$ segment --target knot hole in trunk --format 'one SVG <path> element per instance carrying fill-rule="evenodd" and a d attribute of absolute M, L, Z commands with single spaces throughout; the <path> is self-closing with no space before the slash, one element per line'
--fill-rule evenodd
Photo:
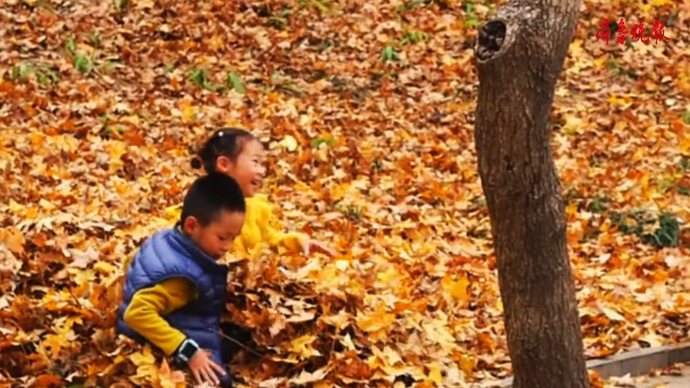
<path fill-rule="evenodd" d="M 504 165 L 507 172 L 513 172 L 515 165 L 514 163 L 509 156 L 505 155 L 503 158 Z"/>
<path fill-rule="evenodd" d="M 476 50 L 477 57 L 481 60 L 485 60 L 490 58 L 499 51 L 505 39 L 507 29 L 505 22 L 498 20 L 493 20 L 488 22 L 487 22 L 480 28 L 478 36 L 478 44 Z"/>

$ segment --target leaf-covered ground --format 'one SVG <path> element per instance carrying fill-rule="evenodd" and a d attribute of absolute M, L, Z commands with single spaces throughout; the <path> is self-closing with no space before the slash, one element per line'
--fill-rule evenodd
<path fill-rule="evenodd" d="M 253 340 L 232 365 L 238 383 L 265 388 L 299 384 L 318 386 L 461 386 L 492 381 L 510 375 L 487 211 L 476 171 L 473 131 L 477 79 L 471 49 L 478 24 L 496 10 L 496 4 L 477 2 L 372 0 L 167 1 L 163 0 L 5 0 L 0 7 L 0 345 L 0 373 L 9 386 L 127 386 L 136 383 L 159 388 L 183 385 L 179 375 L 155 353 L 115 336 L 113 325 L 124 255 L 165 222 L 164 209 L 179 202 L 196 173 L 189 168 L 190 153 L 214 128 L 231 125 L 251 128 L 269 144 L 271 180 L 264 190 L 278 206 L 286 228 L 305 231 L 337 248 L 342 255 L 334 259 L 293 257 L 263 251 L 247 265 L 235 264 L 230 309 L 234 321 L 251 329 Z M 690 273 L 684 225 L 690 204 L 690 104 L 689 1 L 652 0 L 643 1 L 585 1 L 557 94 L 553 118 L 553 142 L 567 203 L 568 233 L 588 357 L 600 357 L 630 349 L 687 340 L 690 321 Z M 595 35 L 604 17 L 615 27 L 623 17 L 628 31 L 641 19 L 649 32 L 656 18 L 665 23 L 668 41 L 619 43 L 596 41 Z"/>

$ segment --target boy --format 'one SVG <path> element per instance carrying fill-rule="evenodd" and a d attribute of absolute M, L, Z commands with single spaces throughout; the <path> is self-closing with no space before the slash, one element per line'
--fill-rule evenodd
<path fill-rule="evenodd" d="M 209 382 L 226 387 L 231 387 L 230 374 L 224 366 L 229 360 L 230 355 L 225 354 L 219 332 L 221 314 L 225 308 L 228 267 L 215 262 L 225 254 L 241 231 L 245 215 L 245 202 L 242 190 L 235 180 L 223 174 L 215 173 L 197 179 L 190 188 L 184 200 L 180 220 L 173 229 L 166 229 L 156 233 L 144 242 L 128 267 L 124 289 L 123 301 L 118 308 L 117 331 L 142 343 L 149 342 L 180 362 L 188 365 L 198 383 Z"/>

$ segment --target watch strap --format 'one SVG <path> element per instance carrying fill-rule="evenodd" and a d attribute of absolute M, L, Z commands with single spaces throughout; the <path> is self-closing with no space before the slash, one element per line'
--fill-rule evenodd
<path fill-rule="evenodd" d="M 199 345 L 192 339 L 186 338 L 180 345 L 175 353 L 175 359 L 179 362 L 186 364 L 193 356 L 199 349 Z"/>

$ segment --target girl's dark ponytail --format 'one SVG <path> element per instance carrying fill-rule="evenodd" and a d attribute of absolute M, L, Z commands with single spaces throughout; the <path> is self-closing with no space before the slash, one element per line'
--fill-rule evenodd
<path fill-rule="evenodd" d="M 242 152 L 245 144 L 248 140 L 255 139 L 253 135 L 245 130 L 238 128 L 223 128 L 215 132 L 206 142 L 198 152 L 198 156 L 191 160 L 191 167 L 197 169 L 203 167 L 208 174 L 215 172 L 217 159 L 221 156 L 225 156 L 234 162 Z"/>
<path fill-rule="evenodd" d="M 198 157 L 194 157 L 191 161 L 191 167 L 194 169 L 200 169 L 203 167 L 203 163 L 201 159 Z"/>

